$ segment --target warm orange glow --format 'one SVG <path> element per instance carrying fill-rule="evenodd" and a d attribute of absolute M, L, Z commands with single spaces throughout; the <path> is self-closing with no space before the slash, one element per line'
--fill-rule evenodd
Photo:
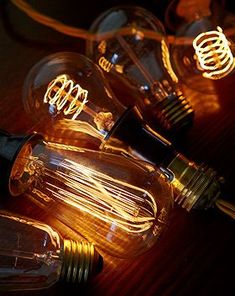
<path fill-rule="evenodd" d="M 98 48 L 99 52 L 103 54 L 106 52 L 106 47 L 107 45 L 105 40 L 103 40 L 99 43 Z"/>
<path fill-rule="evenodd" d="M 76 119 L 78 115 L 82 112 L 85 105 L 88 101 L 87 97 L 88 95 L 88 91 L 82 88 L 79 84 L 75 84 L 71 79 L 69 79 L 67 75 L 63 74 L 64 75 L 60 75 L 51 81 L 44 96 L 44 103 L 48 103 L 52 105 L 55 105 L 58 111 L 63 110 L 65 115 L 73 114 L 72 120 Z"/>
<path fill-rule="evenodd" d="M 182 89 L 184 94 L 188 97 L 190 97 L 190 101 L 193 107 L 197 114 L 198 119 L 199 118 L 204 118 L 212 115 L 218 113 L 221 109 L 221 107 L 218 94 L 217 95 L 215 87 L 213 84 L 211 80 L 201 79 L 198 89 L 203 92 L 203 101 L 200 93 L 188 87 L 184 86 Z M 212 93 L 207 93 L 202 91 L 205 89 L 210 89 Z"/>
<path fill-rule="evenodd" d="M 223 78 L 227 75 L 234 69 L 235 63 L 230 47 L 230 44 L 220 27 L 216 27 L 218 31 L 210 31 L 200 34 L 195 38 L 193 42 L 193 46 L 195 50 L 195 58 L 197 61 L 197 68 L 201 71 L 203 71 L 202 75 L 207 78 L 215 80 Z"/>
<path fill-rule="evenodd" d="M 48 177 L 48 181 L 45 180 L 44 187 L 59 201 L 61 201 L 93 217 L 105 222 L 116 226 L 129 233 L 141 233 L 152 227 L 157 214 L 157 206 L 154 197 L 148 191 L 125 182 L 114 178 L 86 166 L 67 159 L 60 162 L 61 170 L 53 170 L 45 167 L 41 161 L 36 158 L 32 160 L 34 168 L 44 167 L 40 170 L 44 176 Z M 43 193 L 35 187 L 32 191 L 46 201 Z M 65 186 L 61 188 L 57 186 L 57 180 L 61 180 Z M 148 208 L 144 207 L 146 200 L 148 200 Z"/>
<path fill-rule="evenodd" d="M 1 212 L 0 215 L 1 217 L 5 217 L 10 219 L 21 223 L 22 224 L 26 224 L 34 227 L 35 228 L 40 229 L 44 231 L 49 235 L 51 243 L 55 247 L 59 246 L 60 249 L 60 239 L 59 234 L 55 231 L 49 226 L 47 224 L 41 223 L 39 221 L 27 219 L 23 217 L 10 215 L 10 213 L 3 214 L 5 213 Z M 39 254 L 35 254 L 23 251 L 22 253 L 18 250 L 17 252 L 19 256 L 20 256 L 23 258 L 31 258 L 34 256 L 40 256 Z M 2 256 L 3 249 L 1 250 L 2 245 L 1 247 L 0 245 L 1 254 Z"/>
<path fill-rule="evenodd" d="M 106 57 L 101 57 L 98 62 L 99 65 L 104 71 L 109 72 L 113 66 L 114 65 L 105 58 Z"/>
<path fill-rule="evenodd" d="M 211 4 L 211 0 L 179 0 L 176 9 L 176 14 L 189 22 L 191 22 L 202 17 L 211 15 L 210 4 Z"/>
<path fill-rule="evenodd" d="M 115 64 L 115 65 L 110 62 L 103 56 L 101 58 L 100 56 L 98 63 L 101 68 L 106 72 L 111 72 L 109 71 L 113 68 L 115 68 L 116 72 L 121 73 L 122 75 L 123 71 L 123 65 Z"/>
<path fill-rule="evenodd" d="M 172 68 L 170 60 L 170 56 L 168 47 L 167 46 L 165 41 L 163 40 L 161 41 L 162 57 L 164 66 L 167 71 L 172 79 L 175 83 L 178 83 L 178 79 Z"/>
<path fill-rule="evenodd" d="M 91 116 L 98 130 L 105 129 L 109 131 L 114 126 L 113 115 L 111 112 L 97 112 L 97 113 L 86 105 L 88 102 L 88 90 L 83 89 L 80 85 L 71 80 L 67 74 L 63 74 L 58 76 L 50 82 L 45 93 L 44 98 L 44 102 L 49 104 L 55 106 L 58 113 L 62 110 L 64 115 L 72 115 L 71 119 L 64 118 L 55 124 L 60 128 L 68 128 L 68 126 L 76 126 L 75 129 L 86 133 L 94 135 L 98 138 L 97 130 L 85 121 L 77 120 L 78 117 L 83 111 Z"/>
<path fill-rule="evenodd" d="M 60 131 L 60 130 L 67 134 L 68 134 L 68 131 L 70 131 L 70 133 L 75 132 L 79 132 L 81 133 L 91 135 L 89 136 L 99 139 L 101 142 L 103 139 L 103 135 L 102 135 L 90 124 L 84 121 L 78 120 L 76 120 L 66 119 L 65 118 L 57 121 L 56 121 L 53 127 L 55 130 Z"/>

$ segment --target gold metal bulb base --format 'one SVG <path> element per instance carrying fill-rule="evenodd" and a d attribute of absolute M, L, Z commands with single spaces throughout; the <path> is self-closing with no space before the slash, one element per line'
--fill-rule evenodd
<path fill-rule="evenodd" d="M 178 132 L 188 128 L 188 127 L 192 126 L 194 114 L 194 112 L 190 104 L 186 98 L 181 94 L 178 95 L 174 94 L 170 94 L 161 101 L 157 103 L 157 104 L 154 111 L 155 115 L 158 119 L 159 120 L 162 127 L 166 130 L 172 132 Z"/>
<path fill-rule="evenodd" d="M 176 192 L 175 201 L 177 203 L 188 211 L 192 209 L 199 208 L 203 208 L 205 209 L 211 207 L 219 196 L 221 191 L 222 178 L 219 178 L 217 174 L 213 169 L 204 167 L 203 165 L 199 166 L 192 162 L 191 162 L 180 154 L 178 154 L 168 166 L 168 170 L 172 173 L 173 178 L 171 182 Z"/>
<path fill-rule="evenodd" d="M 61 273 L 61 280 L 71 283 L 86 283 L 91 274 L 92 275 L 96 274 L 100 272 L 102 268 L 102 262 L 103 262 L 102 258 L 96 251 L 91 243 L 82 241 L 81 242 L 64 239 L 64 252 L 63 263 Z"/>

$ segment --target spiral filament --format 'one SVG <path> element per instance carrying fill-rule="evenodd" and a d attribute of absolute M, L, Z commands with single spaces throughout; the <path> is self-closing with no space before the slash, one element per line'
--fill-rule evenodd
<path fill-rule="evenodd" d="M 216 27 L 218 31 L 207 31 L 209 32 L 199 34 L 193 41 L 193 46 L 195 50 L 195 58 L 197 61 L 197 66 L 199 70 L 204 71 L 202 75 L 207 78 L 215 80 L 222 78 L 229 74 L 234 68 L 235 63 L 234 60 L 233 55 L 230 48 L 230 44 L 220 27 Z"/>
<path fill-rule="evenodd" d="M 97 131 L 103 133 L 107 131 L 110 131 L 114 124 L 113 115 L 111 112 L 95 112 L 94 110 L 87 106 L 88 100 L 88 91 L 82 88 L 79 84 L 75 84 L 73 80 L 69 79 L 69 75 L 63 74 L 58 76 L 50 82 L 44 95 L 44 103 L 47 103 L 55 107 L 58 112 L 63 111 L 63 115 L 72 115 L 71 119 L 65 118 L 60 120 L 57 124 L 62 128 L 63 124 L 64 125 L 76 126 L 76 130 L 80 130 L 81 132 L 85 132 L 99 138 Z M 81 113 L 83 111 L 92 118 L 95 125 L 95 129 L 91 124 L 81 120 L 77 120 L 75 125 L 73 123 Z"/>
<path fill-rule="evenodd" d="M 43 184 L 34 188 L 32 192 L 48 203 L 48 199 L 44 196 L 50 196 L 51 198 L 71 206 L 98 219 L 116 226 L 127 232 L 136 233 L 141 233 L 152 227 L 157 214 L 157 206 L 153 196 L 147 191 L 143 189 L 119 180 L 113 178 L 105 174 L 86 166 L 67 159 L 62 160 L 56 157 L 51 160 L 49 165 L 44 167 L 43 171 Z M 43 163 L 38 159 L 38 167 Z"/>
<path fill-rule="evenodd" d="M 58 111 L 63 110 L 64 114 L 67 115 L 73 114 L 72 120 L 76 119 L 79 114 L 83 111 L 85 105 L 88 101 L 87 97 L 88 95 L 88 91 L 82 88 L 79 84 L 75 84 L 73 80 L 69 79 L 67 75 L 63 74 L 58 76 L 50 83 L 44 96 L 44 103 L 48 103 L 55 106 Z"/>
<path fill-rule="evenodd" d="M 100 57 L 98 63 L 101 68 L 106 72 L 110 72 L 111 69 L 115 68 L 116 72 L 121 73 L 122 75 L 123 71 L 123 65 L 115 64 L 115 65 L 110 62 L 104 57 L 102 55 L 101 59 Z"/>
<path fill-rule="evenodd" d="M 112 70 L 113 65 L 112 63 L 108 61 L 105 57 L 101 57 L 98 62 L 99 65 L 104 71 L 109 72 L 110 72 L 111 68 Z"/>

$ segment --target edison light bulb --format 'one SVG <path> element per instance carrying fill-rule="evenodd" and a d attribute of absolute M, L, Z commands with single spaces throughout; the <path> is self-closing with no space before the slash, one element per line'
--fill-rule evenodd
<path fill-rule="evenodd" d="M 25 81 L 23 98 L 25 109 L 37 125 L 36 129 L 41 131 L 47 138 L 51 140 L 55 137 L 56 141 L 64 142 L 73 139 L 72 143 L 77 143 L 81 146 L 93 143 L 94 146 L 99 146 L 101 141 L 107 136 L 112 128 L 124 112 L 126 108 L 119 103 L 113 96 L 109 86 L 100 74 L 100 71 L 93 63 L 83 56 L 75 53 L 62 52 L 51 55 L 43 59 L 32 68 Z"/>
<path fill-rule="evenodd" d="M 88 144 L 85 142 L 92 142 L 92 146 L 103 151 L 122 153 L 148 162 L 160 168 L 174 188 L 176 201 L 188 210 L 197 207 L 208 207 L 213 203 L 220 191 L 220 187 L 216 173 L 211 169 L 194 163 L 175 150 L 171 143 L 143 121 L 142 116 L 136 107 L 128 109 L 119 103 L 106 82 L 101 70 L 90 60 L 84 56 L 74 53 L 58 53 L 47 57 L 33 67 L 26 80 L 24 91 L 24 105 L 26 110 L 32 118 L 39 121 L 35 129 L 45 134 L 50 141 L 82 146 Z"/>
<path fill-rule="evenodd" d="M 87 53 L 100 67 L 103 70 L 113 89 L 124 105 L 137 105 L 142 112 L 143 116 L 145 116 L 164 130 L 174 132 L 178 132 L 187 127 L 191 126 L 193 118 L 193 111 L 189 103 L 180 90 L 178 83 L 178 79 L 171 66 L 166 36 L 163 26 L 157 18 L 150 12 L 142 8 L 134 6 L 120 6 L 109 9 L 99 16 L 92 24 L 90 29 L 92 33 L 102 34 L 113 32 L 113 36 L 104 38 L 97 42 L 87 41 Z"/>
<path fill-rule="evenodd" d="M 191 7 L 191 12 L 187 19 L 187 11 L 180 8 L 182 6 L 181 1 L 177 1 L 179 7 L 175 12 L 181 13 L 185 12 L 185 22 L 176 32 L 176 37 L 171 49 L 173 66 L 180 80 L 184 82 L 189 87 L 198 91 L 210 93 L 215 92 L 216 80 L 222 79 L 230 75 L 234 72 L 235 62 L 234 56 L 235 52 L 234 39 L 235 41 L 235 16 L 232 14 L 227 12 L 223 9 L 211 10 L 207 3 L 206 9 L 202 9 L 203 5 L 196 5 Z M 196 2 L 192 0 L 188 2 Z"/>
<path fill-rule="evenodd" d="M 2 134 L 0 140 L 3 145 L 1 146 L 2 164 L 5 160 L 5 183 L 11 195 L 16 196 L 26 191 L 26 193 L 31 200 L 92 242 L 101 249 L 115 256 L 124 257 L 135 256 L 144 252 L 152 246 L 157 240 L 166 226 L 173 199 L 171 187 L 160 174 L 151 167 L 147 168 L 139 163 L 118 155 L 103 153 L 96 151 L 81 149 L 74 151 L 66 150 L 67 146 L 59 150 L 56 144 L 49 144 L 39 139 L 37 135 L 26 137 L 17 137 Z M 4 151 L 11 151 L 12 161 L 5 157 Z"/>
<path fill-rule="evenodd" d="M 0 211 L 0 290 L 28 290 L 48 288 L 60 280 L 64 280 L 71 283 L 85 282 L 90 275 L 99 272 L 102 266 L 102 257 L 97 253 L 92 244 L 82 241 L 73 241 L 66 239 L 62 239 L 59 233 L 44 223 L 15 215 L 8 212 Z"/>

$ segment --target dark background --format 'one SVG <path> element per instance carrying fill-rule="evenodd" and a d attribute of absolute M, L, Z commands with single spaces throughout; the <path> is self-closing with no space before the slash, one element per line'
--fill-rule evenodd
<path fill-rule="evenodd" d="M 182 209 L 175 207 L 168 230 L 162 240 L 147 253 L 135 259 L 123 260 L 104 256 L 105 264 L 103 272 L 85 287 L 78 287 L 74 290 L 66 285 L 58 284 L 44 291 L 12 292 L 0 292 L 0 295 L 93 295 L 170 295 L 174 296 L 203 295 L 235 295 L 234 275 L 235 257 L 234 221 L 215 210 L 200 212 L 187 213 Z M 0 8 L 0 70 L 0 128 L 13 132 L 24 133 L 32 128 L 31 122 L 24 113 L 21 96 L 24 79 L 30 69 L 36 62 L 47 54 L 63 50 L 67 50 L 84 53 L 85 41 L 80 39 L 65 36 L 35 22 L 22 13 L 8 1 L 0 1 Z M 208 95 L 185 88 L 189 98 L 196 112 L 196 116 L 193 128 L 178 142 L 177 147 L 193 160 L 206 163 L 218 171 L 227 181 L 226 186 L 229 194 L 233 199 L 234 193 L 235 139 L 234 114 L 235 110 L 234 91 L 235 76 L 232 75 L 216 83 L 216 95 Z M 81 4 L 77 1 L 28 1 L 37 9 L 67 24 L 87 29 L 96 16 L 105 9 L 121 3 L 129 3 L 141 5 L 155 13 L 160 20 L 164 21 L 164 14 L 168 1 L 93 1 L 86 0 Z M 4 201 L 2 207 L 47 221 L 48 217 L 22 198 Z M 49 221 L 63 233 L 68 235 L 68 230 L 56 221 Z M 231 8 L 231 1 L 223 1 L 227 8 Z M 70 234 L 76 238 L 75 233 Z"/>

